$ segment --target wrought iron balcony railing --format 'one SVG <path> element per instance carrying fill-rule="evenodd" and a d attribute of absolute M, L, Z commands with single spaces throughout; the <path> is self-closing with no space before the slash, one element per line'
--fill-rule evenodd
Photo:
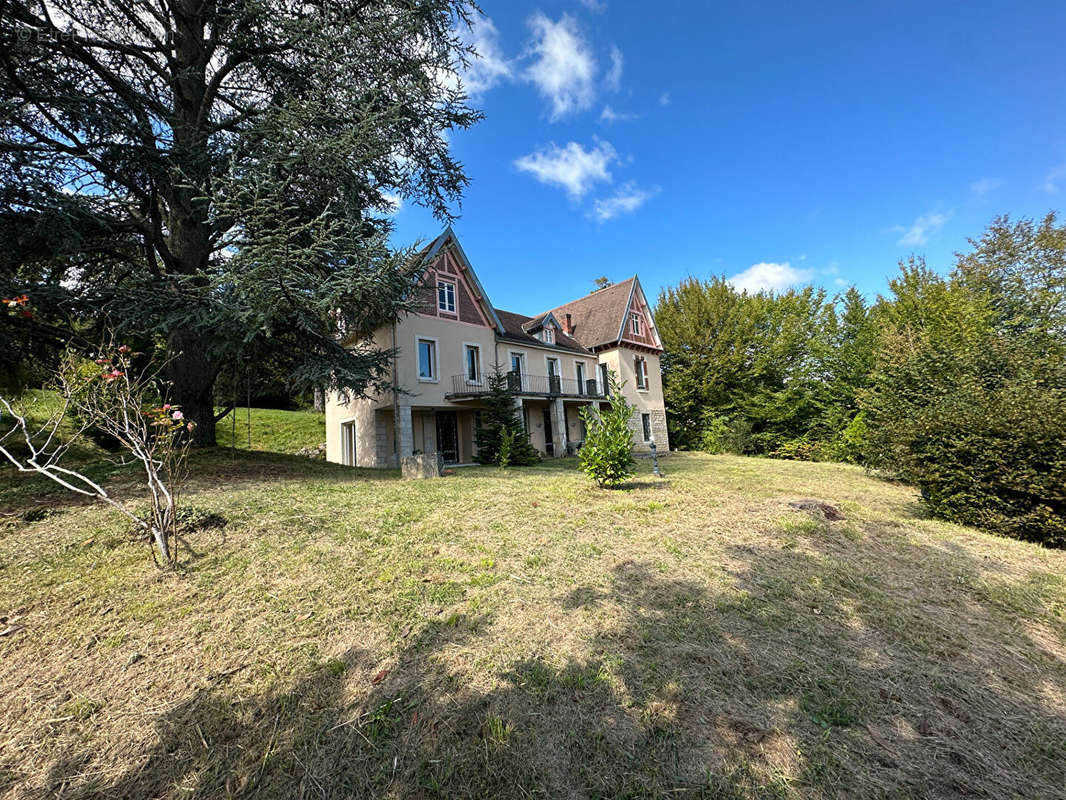
<path fill-rule="evenodd" d="M 515 372 L 507 372 L 504 376 L 509 391 L 517 395 L 528 395 L 550 397 L 586 397 L 590 399 L 601 399 L 607 396 L 597 380 L 591 378 L 583 381 L 557 376 L 541 376 Z M 489 393 L 489 375 L 484 373 L 452 376 L 452 396 L 473 397 Z"/>

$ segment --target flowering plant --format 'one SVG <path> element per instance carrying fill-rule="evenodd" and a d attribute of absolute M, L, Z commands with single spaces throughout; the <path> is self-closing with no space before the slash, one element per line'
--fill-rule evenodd
<path fill-rule="evenodd" d="M 153 557 L 160 566 L 173 566 L 177 560 L 177 496 L 187 476 L 186 461 L 194 423 L 185 419 L 181 407 L 158 400 L 163 365 L 139 369 L 136 354 L 129 345 L 107 348 L 91 361 L 71 352 L 64 358 L 56 378 L 56 388 L 63 399 L 63 406 L 42 430 L 31 432 L 24 415 L 17 414 L 9 402 L 0 396 L 0 405 L 15 420 L 15 426 L 0 438 L 0 454 L 22 472 L 36 472 L 77 493 L 90 496 L 126 515 L 153 545 Z M 114 438 L 127 458 L 141 466 L 147 483 L 149 510 L 145 516 L 132 511 L 84 474 L 61 466 L 60 461 L 73 442 L 94 428 Z M 20 430 L 29 455 L 21 458 L 5 445 L 5 440 Z M 74 437 L 64 439 L 58 435 L 60 424 L 68 417 L 77 423 Z"/>

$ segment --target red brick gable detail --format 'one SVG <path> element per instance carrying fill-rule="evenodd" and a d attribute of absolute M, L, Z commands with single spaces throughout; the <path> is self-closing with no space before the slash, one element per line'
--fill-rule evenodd
<path fill-rule="evenodd" d="M 645 306 L 640 297 L 639 293 L 634 292 L 630 306 L 626 313 L 623 331 L 623 340 L 648 347 L 656 348 L 657 346 L 652 330 L 650 310 Z M 633 314 L 639 315 L 641 322 L 641 335 L 633 334 L 632 319 Z"/>
<path fill-rule="evenodd" d="M 419 302 L 416 309 L 418 313 L 443 319 L 456 320 L 485 327 L 493 327 L 484 314 L 474 297 L 474 292 L 466 276 L 454 261 L 450 254 L 441 254 L 426 272 L 419 289 Z M 438 310 L 437 282 L 441 278 L 456 283 L 456 312 L 452 313 Z"/>

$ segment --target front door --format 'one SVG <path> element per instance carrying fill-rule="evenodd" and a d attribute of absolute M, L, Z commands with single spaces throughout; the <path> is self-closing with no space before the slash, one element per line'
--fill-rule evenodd
<path fill-rule="evenodd" d="M 545 439 L 545 451 L 550 456 L 554 455 L 554 451 L 553 436 L 550 409 L 546 407 L 543 410 L 543 423 Z"/>
<path fill-rule="evenodd" d="M 458 446 L 458 429 L 456 411 L 437 411 L 435 415 L 437 448 L 441 454 L 445 463 L 457 463 L 459 459 Z"/>

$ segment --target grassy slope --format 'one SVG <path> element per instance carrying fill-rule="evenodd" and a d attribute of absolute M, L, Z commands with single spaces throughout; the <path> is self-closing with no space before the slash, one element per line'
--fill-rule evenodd
<path fill-rule="evenodd" d="M 227 527 L 190 534 L 181 575 L 159 575 L 113 514 L 94 508 L 67 506 L 41 521 L 0 523 L 0 613 L 27 628 L 0 640 L 0 796 L 131 796 L 600 797 L 1063 796 L 1066 774 L 1066 555 L 920 518 L 912 491 L 845 466 L 688 455 L 668 459 L 664 484 L 643 472 L 627 491 L 596 491 L 568 461 L 515 470 L 463 469 L 441 481 L 402 482 L 392 473 L 365 472 L 287 456 L 220 452 L 199 455 L 190 502 L 226 515 Z M 848 520 L 829 524 L 787 506 L 795 497 L 819 497 L 839 505 Z"/>
<path fill-rule="evenodd" d="M 216 431 L 217 442 L 220 447 L 229 447 L 235 442 L 237 448 L 284 453 L 295 453 L 304 448 L 318 446 L 326 441 L 324 414 L 307 411 L 289 411 L 252 408 L 251 413 L 251 447 L 249 447 L 248 410 L 244 408 L 237 408 L 234 416 L 228 416 L 218 424 Z"/>

